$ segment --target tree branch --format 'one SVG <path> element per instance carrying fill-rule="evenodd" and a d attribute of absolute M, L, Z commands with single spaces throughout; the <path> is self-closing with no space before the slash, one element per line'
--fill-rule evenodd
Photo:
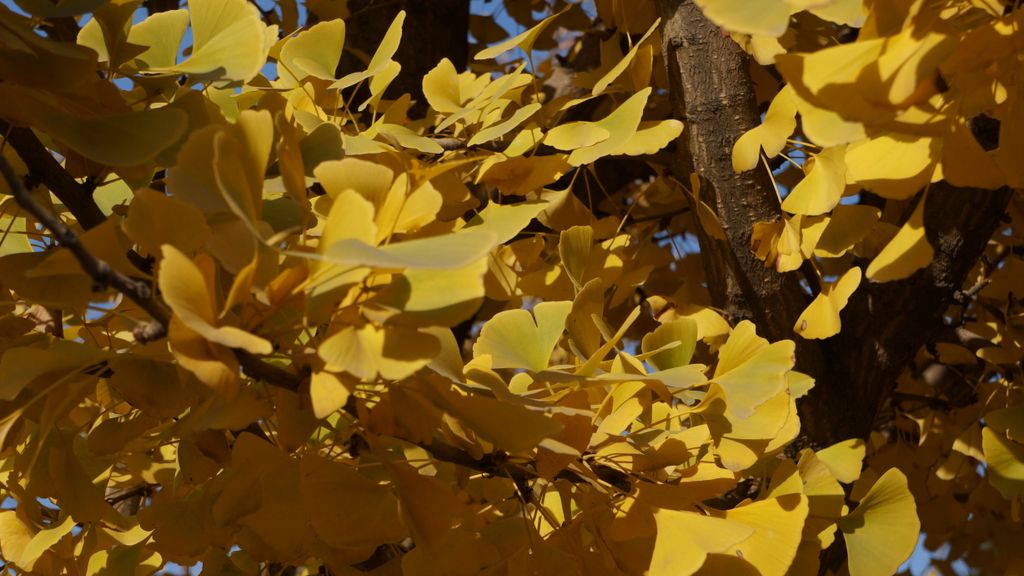
<path fill-rule="evenodd" d="M 882 283 L 863 282 L 842 313 L 843 330 L 838 336 L 823 342 L 826 357 L 830 358 L 829 368 L 800 406 L 803 432 L 824 445 L 848 438 L 866 438 L 870 432 L 874 416 L 895 387 L 896 379 L 922 346 L 932 341 L 944 328 L 943 315 L 962 289 L 968 275 L 984 252 L 986 245 L 999 226 L 1013 193 L 1009 188 L 990 190 L 955 187 L 943 181 L 932 185 L 925 201 L 925 230 L 935 253 L 931 263 L 905 280 Z"/>
<path fill-rule="evenodd" d="M 153 321 L 147 324 L 142 324 L 133 331 L 137 340 L 145 342 L 157 339 L 165 335 L 171 316 L 169 308 L 155 295 L 147 282 L 130 278 L 112 268 L 107 262 L 96 257 L 81 243 L 77 233 L 70 229 L 56 216 L 37 203 L 5 158 L 0 157 L 0 171 L 11 190 L 18 204 L 29 213 L 54 235 L 58 242 L 72 253 L 83 269 L 94 281 L 94 288 L 98 290 L 113 287 L 135 303 L 152 317 Z"/>
<path fill-rule="evenodd" d="M 808 302 L 795 276 L 782 274 L 766 266 L 751 250 L 751 237 L 754 223 L 777 220 L 781 215 L 779 199 L 764 167 L 740 173 L 733 171 L 731 156 L 733 145 L 741 135 L 759 124 L 759 115 L 746 55 L 734 41 L 708 20 L 692 0 L 658 0 L 658 7 L 662 22 L 663 49 L 669 69 L 670 95 L 674 116 L 683 120 L 687 146 L 678 146 L 674 169 L 682 180 L 695 171 L 708 187 L 707 196 L 718 215 L 727 238 L 721 242 L 701 233 L 700 238 L 713 303 L 725 309 L 733 320 L 752 319 L 765 336 L 772 340 L 790 337 L 794 322 Z M 725 261 L 725 266 L 715 266 L 715 261 Z"/>
<path fill-rule="evenodd" d="M 726 239 L 718 241 L 702 230 L 697 231 L 712 304 L 724 310 L 733 322 L 748 319 L 754 321 L 760 334 L 771 340 L 792 338 L 794 322 L 811 300 L 800 287 L 798 275 L 778 273 L 759 259 L 750 247 L 754 223 L 775 221 L 782 216 L 779 200 L 766 168 L 762 167 L 740 173 L 735 172 L 732 165 L 732 147 L 740 136 L 761 123 L 749 68 L 748 57 L 734 41 L 706 18 L 693 0 L 658 0 L 657 5 L 662 21 L 663 52 L 667 66 L 673 115 L 684 121 L 686 146 L 678 145 L 673 170 L 682 182 L 695 171 L 707 189 L 706 196 L 719 217 Z M 819 347 L 812 341 L 797 339 L 798 369 L 813 374 L 819 372 L 824 363 Z"/>
<path fill-rule="evenodd" d="M 30 128 L 12 126 L 0 119 L 0 128 L 7 136 L 7 140 L 28 167 L 30 180 L 44 184 L 64 204 L 86 230 L 103 223 L 106 217 L 92 198 L 92 194 L 81 184 L 74 179 L 57 161 L 50 152 L 39 140 Z"/>

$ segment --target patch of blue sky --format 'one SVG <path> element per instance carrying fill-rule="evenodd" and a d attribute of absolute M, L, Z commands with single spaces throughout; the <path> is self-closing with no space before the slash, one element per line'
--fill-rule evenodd
<path fill-rule="evenodd" d="M 949 562 L 950 544 L 946 543 L 936 550 L 932 551 L 925 546 L 926 534 L 921 533 L 916 547 L 909 559 L 902 564 L 898 573 L 908 573 L 914 576 L 924 576 L 936 573 L 933 567 L 935 562 Z M 971 569 L 969 565 L 961 559 L 955 559 L 949 564 L 955 574 L 964 576 L 977 573 Z"/>

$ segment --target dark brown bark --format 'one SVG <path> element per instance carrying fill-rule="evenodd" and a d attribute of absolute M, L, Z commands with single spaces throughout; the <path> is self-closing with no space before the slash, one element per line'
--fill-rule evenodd
<path fill-rule="evenodd" d="M 18 154 L 29 169 L 29 180 L 42 184 L 49 188 L 68 209 L 86 230 L 102 223 L 106 218 L 93 199 L 90 191 L 76 180 L 63 168 L 29 128 L 11 126 L 6 122 L 0 119 L 0 131 L 7 135 L 7 141 Z"/>
<path fill-rule="evenodd" d="M 795 446 L 824 447 L 849 438 L 868 438 L 880 409 L 894 392 L 896 380 L 920 348 L 944 330 L 956 329 L 944 324 L 943 316 L 962 289 L 966 278 L 1000 224 L 1013 192 L 1007 188 L 994 191 L 957 188 L 942 182 L 932 186 L 925 199 L 925 228 L 935 253 L 932 263 L 905 280 L 882 283 L 863 282 L 841 314 L 843 332 L 825 341 L 804 340 L 792 334 L 793 321 L 807 303 L 794 272 L 782 276 L 766 269 L 749 248 L 753 223 L 780 218 L 779 200 L 764 168 L 736 175 L 731 167 L 731 150 L 737 138 L 760 122 L 746 56 L 732 40 L 706 19 L 692 0 L 658 0 L 662 20 L 663 48 L 670 84 L 670 96 L 675 116 L 685 122 L 685 147 L 680 144 L 674 169 L 682 180 L 694 171 L 702 177 L 727 238 L 721 242 L 698 230 L 712 301 L 726 310 L 733 321 L 748 318 L 756 322 L 760 333 L 772 340 L 788 338 L 797 342 L 797 368 L 815 377 L 816 385 L 799 406 L 802 432 Z M 821 573 L 839 570 L 847 557 L 841 539 L 821 553 Z"/>
<path fill-rule="evenodd" d="M 701 177 L 702 196 L 716 211 L 726 236 L 725 240 L 714 239 L 702 230 L 698 231 L 712 304 L 724 310 L 733 322 L 748 319 L 754 321 L 761 335 L 771 340 L 792 338 L 792 325 L 810 300 L 799 284 L 799 277 L 794 274 L 780 274 L 759 260 L 751 248 L 751 236 L 754 223 L 775 221 L 782 216 L 777 193 L 764 167 L 736 174 L 732 167 L 731 154 L 734 143 L 741 135 L 759 124 L 759 113 L 749 72 L 747 57 L 735 42 L 704 17 L 700 9 L 690 0 L 659 0 L 658 7 L 662 22 L 663 51 L 667 65 L 673 114 L 684 122 L 685 146 L 678 146 L 673 170 L 681 181 L 686 182 L 690 173 L 695 172 Z M 823 364 L 817 347 L 797 339 L 799 369 L 811 373 L 818 372 Z"/>
<path fill-rule="evenodd" d="M 967 276 L 983 253 L 987 242 L 998 228 L 1012 194 L 1011 189 L 989 190 L 958 188 L 942 182 L 932 185 L 925 201 L 925 229 L 936 256 L 930 265 L 904 280 L 882 283 L 863 282 L 842 313 L 843 332 L 822 344 L 830 368 L 801 406 L 804 432 L 822 446 L 847 438 L 868 436 L 878 410 L 895 387 L 895 381 L 919 349 L 944 329 L 943 315 L 963 286 Z"/>
<path fill-rule="evenodd" d="M 804 340 L 793 333 L 794 321 L 810 301 L 798 283 L 798 273 L 778 274 L 758 260 L 749 246 L 753 224 L 781 217 L 778 197 L 764 167 L 737 174 L 731 167 L 731 150 L 737 138 L 760 122 L 745 53 L 702 14 L 692 0 L 658 0 L 674 116 L 685 122 L 685 146 L 679 145 L 674 170 L 682 181 L 696 171 L 707 190 L 701 193 L 717 212 L 727 238 L 721 242 L 698 230 L 712 302 L 723 308 L 734 322 L 749 318 L 757 324 L 759 333 L 772 340 L 793 339 L 797 344 L 797 368 L 816 378 L 816 386 L 800 406 L 803 429 L 801 443 L 822 447 L 847 438 L 867 438 L 879 409 L 893 390 L 898 376 L 921 347 L 943 328 L 943 315 L 996 230 L 1012 194 L 1008 189 L 994 191 L 956 188 L 943 182 L 932 186 L 925 205 L 925 225 L 936 256 L 931 264 L 906 280 L 883 283 L 863 283 L 842 314 L 843 332 L 825 341 Z"/>

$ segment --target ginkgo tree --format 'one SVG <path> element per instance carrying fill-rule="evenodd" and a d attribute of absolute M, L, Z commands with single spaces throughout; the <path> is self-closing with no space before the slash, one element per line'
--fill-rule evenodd
<path fill-rule="evenodd" d="M 1021 507 L 1024 491 L 1024 197 L 1024 100 L 1020 54 L 1024 11 L 1012 0 L 564 0 L 444 1 L 18 0 L 0 6 L 0 555 L 4 574 L 156 574 L 191 566 L 203 574 L 842 574 L 880 576 L 897 572 L 911 554 L 942 572 L 1007 573 L 1023 569 Z"/>

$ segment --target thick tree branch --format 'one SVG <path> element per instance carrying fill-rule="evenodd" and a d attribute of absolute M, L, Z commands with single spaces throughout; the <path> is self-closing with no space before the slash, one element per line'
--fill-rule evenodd
<path fill-rule="evenodd" d="M 929 266 L 900 281 L 862 284 L 842 313 L 843 332 L 824 343 L 826 356 L 830 359 L 829 370 L 800 406 L 804 433 L 822 445 L 853 437 L 867 437 L 877 412 L 894 388 L 896 379 L 921 347 L 931 341 L 944 328 L 943 315 L 962 289 L 967 276 L 982 255 L 989 240 L 998 228 L 1013 192 L 1008 188 L 993 190 L 958 188 L 943 181 L 932 185 L 925 201 L 925 229 L 935 254 Z"/>
<path fill-rule="evenodd" d="M 0 131 L 7 135 L 8 142 L 25 163 L 29 170 L 29 177 L 32 181 L 41 183 L 51 190 L 56 197 L 63 203 L 85 229 L 89 229 L 103 223 L 106 217 L 95 202 L 90 191 L 72 177 L 60 164 L 39 140 L 30 128 L 10 126 L 7 122 L 0 120 Z"/>
<path fill-rule="evenodd" d="M 725 310 L 733 320 L 751 319 L 757 324 L 760 333 L 772 340 L 790 337 L 794 321 L 809 302 L 794 275 L 779 274 L 759 260 L 751 249 L 751 236 L 754 223 L 777 220 L 781 215 L 779 201 L 773 185 L 764 167 L 736 174 L 731 158 L 732 146 L 741 135 L 759 124 L 759 115 L 746 55 L 733 40 L 708 20 L 692 0 L 658 0 L 658 7 L 662 22 L 663 49 L 669 69 L 670 95 L 674 116 L 684 121 L 686 146 L 678 146 L 674 169 L 683 180 L 695 171 L 708 189 L 706 195 L 719 217 L 727 239 L 720 242 L 701 232 L 700 238 L 712 302 Z"/>
<path fill-rule="evenodd" d="M 142 324 L 134 331 L 135 338 L 143 342 L 157 339 L 165 335 L 171 316 L 170 310 L 153 292 L 148 283 L 128 277 L 112 268 L 107 262 L 96 257 L 81 243 L 77 234 L 33 199 L 30 193 L 5 158 L 0 157 L 0 171 L 21 208 L 29 213 L 54 235 L 58 242 L 72 253 L 84 270 L 94 281 L 97 290 L 113 287 L 135 303 L 152 317 L 152 323 Z"/>

